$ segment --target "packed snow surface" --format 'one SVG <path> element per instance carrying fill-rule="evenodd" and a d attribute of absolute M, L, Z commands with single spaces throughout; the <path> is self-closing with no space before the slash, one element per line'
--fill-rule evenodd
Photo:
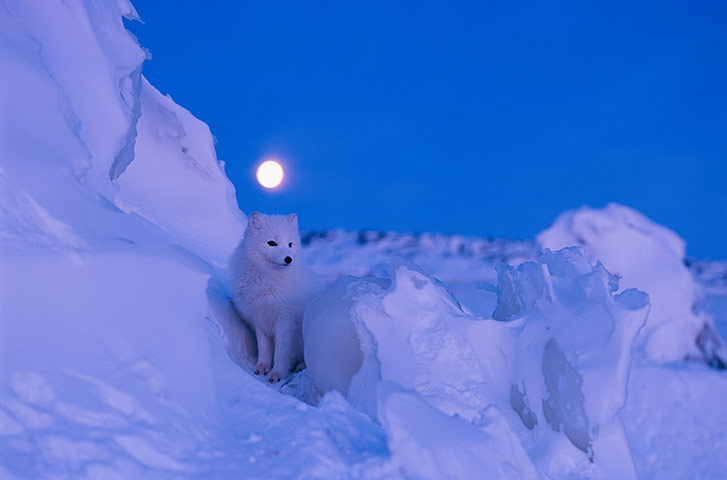
<path fill-rule="evenodd" d="M 234 202 L 234 190 L 216 156 L 208 127 L 154 88 L 141 73 L 146 54 L 124 28 L 121 17 L 137 18 L 129 1 L 0 2 L 0 479 L 304 478 L 721 478 L 727 467 L 727 421 L 721 400 L 727 395 L 727 379 L 718 362 L 723 342 L 699 304 L 705 284 L 711 297 L 703 304 L 719 311 L 725 289 L 723 263 L 691 262 L 702 283 L 690 281 L 679 237 L 623 207 L 567 213 L 538 242 L 551 249 L 541 251 L 535 243 L 420 235 L 333 232 L 308 235 L 303 255 L 330 288 L 309 307 L 305 321 L 309 368 L 273 388 L 251 372 L 256 346 L 249 327 L 240 321 L 229 300 L 228 259 L 244 232 L 245 217 Z M 650 250 L 648 259 L 640 256 L 615 237 Z M 597 228 L 582 230 L 576 217 Z"/>

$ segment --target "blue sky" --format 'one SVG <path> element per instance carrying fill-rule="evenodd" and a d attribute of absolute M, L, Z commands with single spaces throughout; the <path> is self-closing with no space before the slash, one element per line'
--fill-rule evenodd
<path fill-rule="evenodd" d="M 565 209 L 617 202 L 632 206 L 686 238 L 690 256 L 727 259 L 727 6 L 726 2 L 501 2 L 496 2 L 286 1 L 204 1 L 135 0 L 142 21 L 126 24 L 152 54 L 143 71 L 153 84 L 208 124 L 218 141 L 217 152 L 237 190 L 239 205 L 244 212 L 298 213 L 302 229 L 338 227 L 530 238 L 546 227 Z M 254 180 L 255 165 L 270 155 L 279 157 L 286 169 L 286 184 L 276 192 L 266 191 Z"/>

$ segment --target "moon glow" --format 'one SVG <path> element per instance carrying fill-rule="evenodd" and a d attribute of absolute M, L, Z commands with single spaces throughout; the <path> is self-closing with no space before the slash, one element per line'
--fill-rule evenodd
<path fill-rule="evenodd" d="M 277 187 L 282 182 L 284 174 L 282 166 L 277 162 L 273 160 L 267 160 L 259 165 L 256 174 L 257 179 L 261 186 L 270 189 Z"/>

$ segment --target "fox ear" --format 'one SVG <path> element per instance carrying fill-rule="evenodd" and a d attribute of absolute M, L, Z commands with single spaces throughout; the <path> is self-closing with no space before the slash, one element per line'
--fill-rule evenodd
<path fill-rule="evenodd" d="M 261 229 L 263 227 L 264 223 L 264 219 L 262 214 L 258 212 L 253 212 L 249 217 L 248 222 L 248 226 L 249 226 L 257 230 Z"/>
<path fill-rule="evenodd" d="M 291 214 L 287 216 L 287 218 L 289 222 L 294 224 L 297 225 L 298 221 L 297 215 L 295 214 Z"/>

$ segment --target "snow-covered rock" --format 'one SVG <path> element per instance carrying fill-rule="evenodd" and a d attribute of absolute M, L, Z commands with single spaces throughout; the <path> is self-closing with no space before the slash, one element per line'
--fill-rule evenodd
<path fill-rule="evenodd" d="M 712 317 L 698 308 L 704 296 L 701 288 L 685 264 L 685 242 L 676 233 L 652 221 L 633 209 L 617 204 L 610 204 L 601 210 L 586 207 L 561 214 L 551 227 L 538 235 L 537 240 L 543 248 L 558 249 L 574 245 L 582 247 L 591 262 L 601 261 L 609 271 L 620 278 L 619 284 L 623 289 L 636 288 L 648 292 L 652 306 L 647 323 L 639 338 L 638 345 L 649 359 L 661 362 L 675 362 L 686 358 L 703 360 L 715 367 L 723 369 L 727 364 L 727 348 L 714 325 Z"/>

